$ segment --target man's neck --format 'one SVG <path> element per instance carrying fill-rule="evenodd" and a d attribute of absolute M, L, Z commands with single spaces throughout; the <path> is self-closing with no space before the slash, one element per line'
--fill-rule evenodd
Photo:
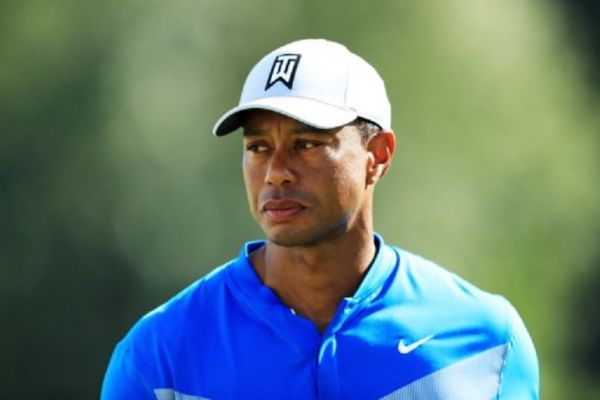
<path fill-rule="evenodd" d="M 375 255 L 376 250 L 372 231 L 359 234 L 348 234 L 314 246 L 304 247 L 283 247 L 270 242 L 250 255 L 253 266 L 265 285 L 275 291 L 283 303 L 294 310 L 298 314 L 312 320 L 320 332 L 324 331 L 333 317 L 342 298 L 351 296 L 355 293 Z"/>

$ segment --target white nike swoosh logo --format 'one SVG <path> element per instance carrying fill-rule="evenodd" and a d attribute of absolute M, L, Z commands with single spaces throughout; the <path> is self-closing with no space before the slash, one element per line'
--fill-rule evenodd
<path fill-rule="evenodd" d="M 427 336 L 409 344 L 406 343 L 405 339 L 401 339 L 398 344 L 397 348 L 400 354 L 407 354 L 413 351 L 434 337 L 433 333 L 432 335 Z"/>

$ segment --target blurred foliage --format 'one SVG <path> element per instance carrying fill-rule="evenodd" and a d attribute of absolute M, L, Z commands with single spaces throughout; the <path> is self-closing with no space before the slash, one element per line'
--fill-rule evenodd
<path fill-rule="evenodd" d="M 596 0 L 558 0 L 559 3 L 563 3 L 563 11 L 567 17 L 567 30 L 573 39 L 573 43 L 577 48 L 588 59 L 588 63 L 583 63 L 581 66 L 589 81 L 594 84 L 597 91 L 600 91 L 600 75 L 597 70 L 600 70 L 600 1 Z"/>
<path fill-rule="evenodd" d="M 113 345 L 141 315 L 211 269 L 235 256 L 244 241 L 262 236 L 248 214 L 240 169 L 241 144 L 236 134 L 217 140 L 210 133 L 213 122 L 236 101 L 247 70 L 266 52 L 297 37 L 325 37 L 342 42 L 374 64 L 386 80 L 394 111 L 393 125 L 399 137 L 399 149 L 391 172 L 381 183 L 376 196 L 376 228 L 388 241 L 433 259 L 487 290 L 502 293 L 519 309 L 536 343 L 542 368 L 543 399 L 598 398 L 599 317 L 594 307 L 600 276 L 599 231 L 600 101 L 590 82 L 598 78 L 595 54 L 579 43 L 586 29 L 571 33 L 583 2 L 498 1 L 380 1 L 376 4 L 356 1 L 186 0 L 170 3 L 158 1 L 4 1 L 0 2 L 0 342 L 0 380 L 5 398 L 95 398 Z M 571 338 L 579 344 L 576 352 L 570 351 Z"/>

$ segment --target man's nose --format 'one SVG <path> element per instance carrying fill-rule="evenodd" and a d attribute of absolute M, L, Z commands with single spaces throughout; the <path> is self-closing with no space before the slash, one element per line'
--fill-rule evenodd
<path fill-rule="evenodd" d="M 265 178 L 265 183 L 276 186 L 282 186 L 287 184 L 296 183 L 296 177 L 291 165 L 291 155 L 284 149 L 281 148 L 274 151 L 270 159 L 268 169 Z"/>

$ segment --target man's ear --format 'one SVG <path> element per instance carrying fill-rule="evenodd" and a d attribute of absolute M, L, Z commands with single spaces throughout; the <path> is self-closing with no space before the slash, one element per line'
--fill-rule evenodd
<path fill-rule="evenodd" d="M 383 176 L 384 176 L 391 164 L 396 145 L 396 141 L 394 132 L 390 130 L 383 130 L 372 136 L 367 143 L 367 150 L 369 154 L 369 161 L 367 173 L 367 184 L 374 184 Z"/>

